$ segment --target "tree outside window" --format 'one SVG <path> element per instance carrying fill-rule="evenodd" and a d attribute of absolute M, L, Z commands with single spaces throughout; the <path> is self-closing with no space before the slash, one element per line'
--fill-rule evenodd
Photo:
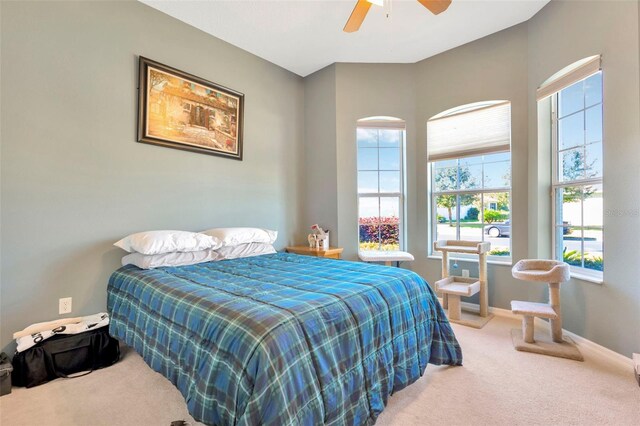
<path fill-rule="evenodd" d="M 493 247 L 489 255 L 507 257 L 511 255 L 510 190 L 510 153 L 506 152 L 435 162 L 431 162 L 432 180 L 432 203 L 436 219 L 433 232 L 434 240 L 443 239 L 458 239 L 480 241 L 490 241 Z"/>

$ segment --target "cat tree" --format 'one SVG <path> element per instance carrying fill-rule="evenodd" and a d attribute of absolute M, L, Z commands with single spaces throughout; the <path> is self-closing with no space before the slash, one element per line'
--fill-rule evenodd
<path fill-rule="evenodd" d="M 481 328 L 494 316 L 488 312 L 487 254 L 490 250 L 491 242 L 483 242 L 459 240 L 441 240 L 433 242 L 434 251 L 442 252 L 442 279 L 435 282 L 436 290 L 443 294 L 443 307 L 448 310 L 448 317 L 451 322 L 477 328 Z M 474 254 L 478 255 L 479 277 L 474 278 L 455 276 L 450 276 L 448 266 L 449 260 L 448 253 L 455 253 Z M 461 308 L 461 297 L 469 297 L 479 292 L 479 313 L 463 312 Z"/>
<path fill-rule="evenodd" d="M 516 350 L 548 355 L 582 361 L 583 357 L 573 342 L 567 337 L 563 338 L 562 327 L 562 316 L 560 302 L 560 283 L 568 281 L 570 277 L 570 266 L 562 261 L 534 259 L 525 259 L 516 263 L 512 269 L 513 278 L 526 281 L 547 282 L 549 287 L 549 304 L 523 301 L 511 301 L 512 313 L 523 315 L 522 331 L 515 329 L 511 332 L 513 343 Z M 534 339 L 534 321 L 535 317 L 548 319 L 550 324 L 551 341 L 543 338 Z"/>

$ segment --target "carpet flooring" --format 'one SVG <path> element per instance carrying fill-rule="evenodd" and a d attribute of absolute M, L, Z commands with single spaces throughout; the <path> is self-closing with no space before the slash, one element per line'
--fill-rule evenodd
<path fill-rule="evenodd" d="M 378 420 L 377 425 L 615 425 L 640 425 L 640 388 L 633 378 L 632 369 L 608 361 L 599 353 L 587 347 L 580 347 L 586 362 L 580 362 L 514 351 L 509 329 L 519 327 L 519 322 L 508 318 L 496 317 L 480 331 L 455 324 L 454 329 L 463 349 L 464 363 L 463 367 L 429 366 L 424 376 L 415 383 L 392 396 L 387 407 Z M 174 420 L 185 420 L 191 425 L 197 424 L 188 414 L 184 400 L 176 389 L 164 378 L 150 369 L 135 352 L 127 348 L 118 364 L 83 377 L 69 380 L 61 379 L 32 389 L 14 388 L 12 394 L 0 398 L 0 422 L 2 426 L 25 425 L 168 425 Z"/>

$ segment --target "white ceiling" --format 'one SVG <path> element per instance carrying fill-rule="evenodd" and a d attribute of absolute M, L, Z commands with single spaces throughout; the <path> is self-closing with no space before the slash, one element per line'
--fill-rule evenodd
<path fill-rule="evenodd" d="M 150 6 L 297 74 L 305 76 L 335 62 L 396 63 L 413 63 L 525 21 L 543 7 L 550 0 L 454 0 L 449 9 L 437 16 L 433 15 L 416 0 L 392 0 L 392 12 L 390 18 L 386 18 L 383 8 L 373 5 L 359 31 L 353 34 L 341 31 L 357 0 L 139 0 Z"/>

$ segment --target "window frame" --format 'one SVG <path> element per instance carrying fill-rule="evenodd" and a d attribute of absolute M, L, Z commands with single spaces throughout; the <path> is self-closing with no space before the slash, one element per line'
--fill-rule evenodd
<path fill-rule="evenodd" d="M 487 260 L 497 263 L 512 263 L 513 244 L 512 189 L 512 177 L 513 165 L 511 148 L 509 151 L 500 151 L 509 154 L 509 167 L 510 181 L 511 185 L 507 187 L 495 187 L 484 189 L 484 181 L 480 189 L 462 189 L 439 191 L 435 191 L 435 176 L 434 169 L 436 161 L 430 161 L 427 163 L 429 186 L 429 198 L 431 218 L 431 223 L 429 235 L 430 244 L 428 250 L 429 256 L 440 258 L 442 253 L 433 250 L 433 244 L 437 239 L 437 232 L 438 218 L 436 197 L 443 195 L 458 195 L 455 209 L 456 219 L 456 239 L 460 240 L 460 212 L 461 206 L 459 200 L 459 196 L 473 194 L 478 194 L 481 198 L 481 214 L 484 220 L 484 195 L 489 194 L 507 192 L 509 199 L 509 225 L 510 229 L 509 242 L 509 256 L 491 255 L 487 255 Z M 477 260 L 477 256 L 458 253 L 452 258 L 466 260 Z M 468 156 L 455 157 L 457 172 L 459 175 L 459 162 L 461 159 L 468 158 Z M 485 241 L 484 227 L 488 225 L 483 219 L 482 226 L 481 241 Z M 489 163 L 483 163 L 483 180 L 484 180 L 484 165 Z M 479 156 L 501 153 L 499 152 L 488 154 L 483 154 Z"/>
<path fill-rule="evenodd" d="M 406 209 L 406 199 L 405 195 L 406 179 L 405 173 L 406 167 L 406 127 L 403 120 L 378 120 L 376 124 L 358 123 L 356 126 L 356 183 L 357 212 L 356 223 L 358 231 L 357 241 L 358 249 L 360 253 L 360 198 L 378 198 L 378 216 L 382 217 L 380 213 L 381 198 L 398 198 L 399 202 L 398 221 L 399 219 L 399 233 L 398 238 L 400 251 L 405 250 L 406 240 L 406 219 L 405 215 Z M 358 150 L 359 150 L 357 133 L 358 129 L 366 129 L 379 131 L 384 130 L 396 130 L 400 132 L 399 151 L 399 192 L 380 192 L 380 177 L 379 173 L 382 171 L 396 171 L 380 169 L 380 149 L 379 134 L 376 148 L 377 154 L 377 169 L 373 170 L 364 169 L 360 170 Z M 360 192 L 358 173 L 362 171 L 376 171 L 378 174 L 378 192 Z M 379 241 L 378 251 L 381 243 Z M 380 122 L 386 122 L 382 125 Z M 373 148 L 364 148 L 367 149 L 375 149 Z"/>
<path fill-rule="evenodd" d="M 560 168 L 559 159 L 559 120 L 559 93 L 563 90 L 582 82 L 598 73 L 603 74 L 601 69 L 578 80 L 550 95 L 551 103 L 551 188 L 550 192 L 551 198 L 551 251 L 552 259 L 558 260 L 557 245 L 557 228 L 563 228 L 562 217 L 558 222 L 557 190 L 568 187 L 584 187 L 594 185 L 601 185 L 604 200 L 604 161 L 600 177 L 594 178 L 585 178 L 567 181 L 561 181 L 559 177 Z M 599 283 L 603 282 L 604 272 L 587 268 L 583 266 L 570 265 L 570 276 Z M 602 124 L 601 133 L 602 159 L 604 159 L 604 89 L 603 79 L 601 78 L 601 88 L 602 96 L 600 102 L 588 107 L 583 104 L 583 108 L 568 115 L 563 118 L 579 113 L 585 114 L 588 109 L 601 104 Z M 584 230 L 585 226 L 584 219 L 584 195 L 581 199 L 580 215 L 581 215 L 580 227 L 582 231 L 580 244 L 582 264 L 584 265 Z M 605 237 L 604 222 L 599 228 L 602 232 L 602 257 L 604 263 L 605 255 L 604 245 Z M 583 142 L 581 147 L 585 148 L 588 144 Z M 575 149 L 577 147 L 570 147 L 565 150 Z M 586 119 L 583 125 L 586 129 Z"/>

